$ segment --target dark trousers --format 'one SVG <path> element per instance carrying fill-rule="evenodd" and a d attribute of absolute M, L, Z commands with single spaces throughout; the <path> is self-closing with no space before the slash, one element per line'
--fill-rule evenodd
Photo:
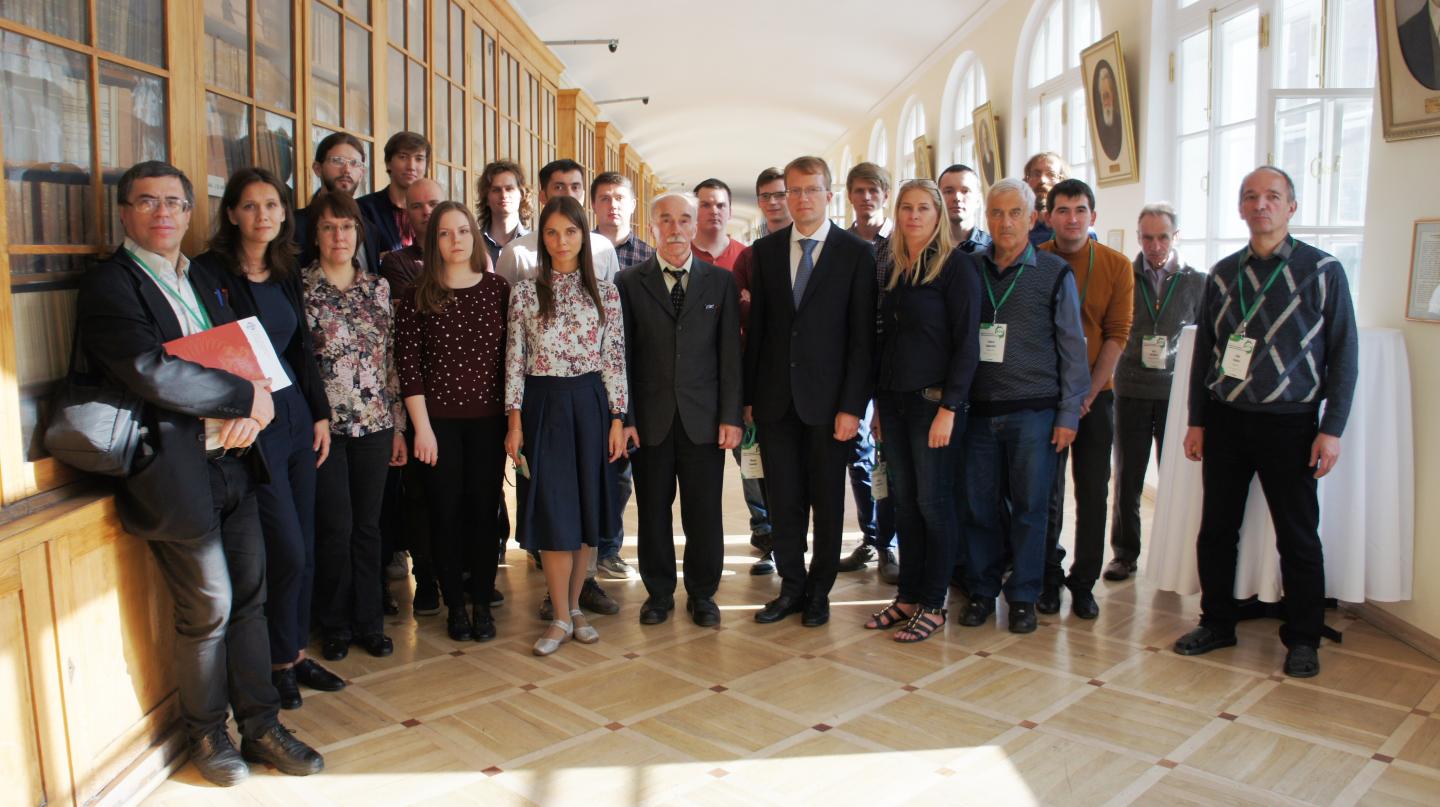
<path fill-rule="evenodd" d="M 394 516 L 404 537 L 404 545 L 410 554 L 412 574 L 415 580 L 415 592 L 435 591 L 438 583 L 431 548 L 429 500 L 424 488 L 429 468 L 414 457 L 414 429 L 407 429 L 405 433 L 408 461 L 404 467 L 388 469 L 386 496 L 382 518 L 382 536 L 389 536 L 385 522 L 391 518 L 391 488 L 397 475 L 400 481 Z M 389 557 L 384 550 L 384 540 L 381 553 L 382 567 Z M 382 575 L 381 586 L 386 583 Z"/>
<path fill-rule="evenodd" d="M 606 534 L 599 542 L 596 549 L 596 560 L 619 556 L 624 537 L 623 514 L 632 494 L 634 482 L 631 458 L 627 455 L 610 464 L 614 477 L 615 484 L 612 489 L 612 505 L 610 523 Z"/>
<path fill-rule="evenodd" d="M 1310 452 L 1318 430 L 1315 413 L 1279 414 L 1244 412 L 1212 400 L 1207 406 L 1202 473 L 1204 492 L 1201 527 L 1197 543 L 1197 562 L 1201 586 L 1201 624 L 1222 633 L 1233 632 L 1237 617 L 1234 587 L 1240 530 L 1252 479 L 1257 473 L 1274 523 L 1284 591 L 1283 608 L 1286 620 L 1279 633 L 1286 646 L 1318 646 L 1324 615 L 1325 580 L 1320 539 L 1317 482 L 1309 465 Z"/>
<path fill-rule="evenodd" d="M 1090 592 L 1099 577 L 1103 562 L 1114 428 L 1114 392 L 1106 389 L 1097 395 L 1088 413 L 1081 419 L 1077 433 L 1069 449 L 1060 455 L 1050 496 L 1047 535 L 1048 549 L 1044 583 L 1048 588 L 1066 584 L 1074 591 Z M 1062 564 L 1066 553 L 1059 540 L 1063 524 L 1065 495 L 1065 469 L 1067 457 L 1075 489 L 1076 509 L 1075 556 L 1067 579 Z"/>
<path fill-rule="evenodd" d="M 1115 404 L 1115 443 L 1113 455 L 1117 481 L 1113 508 L 1110 541 L 1114 558 L 1132 566 L 1137 562 L 1141 549 L 1141 526 L 1140 503 L 1153 441 L 1157 465 L 1161 454 L 1169 400 L 1130 398 L 1117 396 Z"/>
<path fill-rule="evenodd" d="M 425 485 L 431 512 L 431 548 L 442 595 L 449 609 L 463 608 L 465 594 L 464 573 L 470 573 L 469 588 L 475 603 L 488 605 L 493 591 L 497 567 L 498 539 L 496 514 L 504 476 L 505 416 L 474 418 L 431 418 L 431 425 L 436 437 L 438 456 L 436 465 L 427 467 Z"/>
<path fill-rule="evenodd" d="M 293 663 L 308 643 L 310 626 L 315 566 L 315 525 L 314 508 L 316 477 L 313 422 L 306 403 L 294 384 L 274 396 L 276 415 L 257 441 L 268 463 L 271 481 L 258 487 L 256 495 L 266 546 L 266 616 L 269 629 L 271 656 L 274 664 Z"/>
<path fill-rule="evenodd" d="M 888 501 L 892 502 L 899 529 L 900 548 L 898 594 L 900 600 L 936 610 L 943 607 L 955 563 L 959 536 L 954 491 L 966 422 L 964 414 L 957 412 L 949 446 L 930 449 L 928 441 L 930 427 L 940 406 L 913 392 L 881 392 L 878 403 L 890 485 Z"/>
<path fill-rule="evenodd" d="M 835 441 L 833 422 L 810 426 L 802 422 L 792 407 L 780 420 L 758 424 L 757 430 L 766 482 L 767 501 L 771 508 L 774 559 L 782 581 L 781 594 L 792 596 L 828 596 L 837 575 L 844 513 L 844 484 L 845 470 L 853 451 L 852 441 Z M 811 565 L 807 575 L 804 559 L 812 514 L 814 541 Z"/>
<path fill-rule="evenodd" d="M 381 554 L 380 511 L 393 443 L 393 428 L 358 437 L 332 434 L 330 454 L 317 473 L 317 513 L 315 599 L 319 626 L 327 637 L 345 639 L 383 632 L 383 615 L 380 596 L 384 561 Z"/>
<path fill-rule="evenodd" d="M 1000 593 L 1007 560 L 1013 562 L 1013 570 L 1004 583 L 1004 592 L 1009 603 L 1033 603 L 1041 591 L 1046 549 L 1047 504 L 1058 462 L 1051 440 L 1055 410 L 1028 410 L 986 417 L 970 415 L 965 432 L 963 469 L 967 519 L 962 530 L 967 549 L 966 585 L 974 597 L 992 599 Z"/>
<path fill-rule="evenodd" d="M 877 549 L 889 549 L 893 547 L 896 537 L 896 517 L 892 497 L 876 500 L 872 496 L 872 478 L 877 462 L 877 445 L 870 428 L 874 405 L 872 401 L 860 421 L 859 431 L 852 447 L 852 455 L 848 470 L 850 483 L 863 543 Z"/>
<path fill-rule="evenodd" d="M 275 721 L 280 702 L 270 679 L 271 660 L 264 606 L 266 597 L 265 548 L 252 479 L 243 461 L 229 456 L 208 462 L 209 481 L 218 527 L 194 542 L 150 542 L 150 546 L 172 598 L 175 633 L 174 660 L 182 718 L 191 741 L 226 725 L 227 706 L 232 707 L 242 737 L 256 738 Z"/>
<path fill-rule="evenodd" d="M 639 520 L 638 547 L 640 574 L 649 595 L 661 599 L 673 596 L 677 581 L 672 512 L 678 482 L 681 505 L 681 520 L 686 542 L 684 550 L 684 584 L 691 599 L 713 597 L 718 589 L 724 560 L 724 536 L 722 516 L 722 493 L 725 455 L 714 442 L 698 444 L 691 441 L 677 412 L 667 437 L 659 444 L 641 447 L 632 458 Z"/>
<path fill-rule="evenodd" d="M 764 479 L 748 479 L 742 478 L 742 493 L 750 518 L 749 522 L 752 537 L 769 536 L 772 530 L 765 493 Z M 741 461 L 741 449 L 737 447 L 732 453 L 738 466 Z"/>

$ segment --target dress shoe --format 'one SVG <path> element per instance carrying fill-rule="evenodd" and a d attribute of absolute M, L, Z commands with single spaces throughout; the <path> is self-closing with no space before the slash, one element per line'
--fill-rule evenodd
<path fill-rule="evenodd" d="M 1236 645 L 1237 641 L 1233 632 L 1223 633 L 1202 625 L 1176 640 L 1173 647 L 1174 651 L 1180 655 L 1200 655 L 1219 649 Z"/>
<path fill-rule="evenodd" d="M 391 638 L 382 633 L 374 633 L 361 636 L 358 642 L 368 654 L 375 658 L 391 656 L 394 648 Z"/>
<path fill-rule="evenodd" d="M 772 536 L 768 533 L 761 534 L 757 533 L 752 533 L 750 539 L 750 545 L 757 551 L 763 555 L 767 555 L 773 550 Z"/>
<path fill-rule="evenodd" d="M 250 762 L 270 764 L 282 773 L 295 776 L 304 776 L 318 773 L 324 769 L 323 757 L 311 747 L 293 736 L 290 731 L 277 722 L 268 728 L 257 738 L 245 738 L 242 742 L 242 757 Z"/>
<path fill-rule="evenodd" d="M 761 576 L 774 574 L 776 570 L 773 558 L 773 554 L 767 552 L 763 557 L 756 561 L 749 570 L 750 575 L 755 576 Z"/>
<path fill-rule="evenodd" d="M 232 786 L 246 779 L 250 774 L 250 769 L 234 746 L 226 729 L 222 725 L 191 744 L 190 758 L 203 778 L 212 783 L 222 787 Z"/>
<path fill-rule="evenodd" d="M 884 549 L 880 551 L 879 570 L 879 576 L 882 582 L 891 585 L 899 584 L 899 565 L 894 550 Z"/>
<path fill-rule="evenodd" d="M 687 600 L 687 609 L 695 625 L 702 627 L 714 627 L 719 625 L 721 621 L 721 613 L 713 598 L 706 597 L 704 598 L 691 598 Z"/>
<path fill-rule="evenodd" d="M 349 637 L 331 636 L 323 639 L 322 646 L 322 656 L 328 661 L 339 661 L 347 657 L 351 641 Z"/>
<path fill-rule="evenodd" d="M 804 608 L 804 598 L 783 594 L 768 602 L 754 617 L 756 622 L 766 624 L 778 622 L 791 614 L 800 613 Z"/>
<path fill-rule="evenodd" d="M 1035 604 L 1030 603 L 1016 602 L 1009 605 L 1009 630 L 1013 633 L 1022 634 L 1034 632 L 1037 627 L 1037 620 Z"/>
<path fill-rule="evenodd" d="M 1088 591 L 1072 591 L 1072 612 L 1077 618 L 1088 620 L 1096 619 L 1099 614 L 1099 606 L 1092 593 Z"/>
<path fill-rule="evenodd" d="M 1060 588 L 1057 586 L 1043 585 L 1041 594 L 1034 603 L 1034 609 L 1040 613 L 1049 615 L 1058 614 L 1061 606 L 1061 599 Z"/>
<path fill-rule="evenodd" d="M 543 634 L 535 643 L 532 648 L 533 654 L 537 656 L 547 656 L 556 652 L 561 644 L 570 639 L 573 634 L 573 627 L 572 623 L 559 620 L 553 620 L 550 626 L 558 630 L 561 634 L 559 638 L 548 638 Z"/>
<path fill-rule="evenodd" d="M 1132 562 L 1127 562 L 1115 557 L 1108 563 L 1103 573 L 1103 578 L 1108 581 L 1122 581 L 1127 579 L 1137 570 L 1137 565 Z"/>
<path fill-rule="evenodd" d="M 670 612 L 674 609 L 674 602 L 672 597 L 658 597 L 652 596 L 647 598 L 641 606 L 639 620 L 641 624 L 650 625 L 660 624 L 668 620 Z"/>
<path fill-rule="evenodd" d="M 1296 645 L 1288 649 L 1283 669 L 1286 676 L 1297 678 L 1308 678 L 1317 676 L 1320 670 L 1317 648 L 1306 645 Z"/>
<path fill-rule="evenodd" d="M 481 604 L 477 604 L 472 607 L 471 631 L 473 640 L 479 642 L 485 642 L 494 639 L 497 635 L 495 623 L 488 606 Z"/>
<path fill-rule="evenodd" d="M 469 641 L 473 640 L 472 624 L 463 606 L 450 608 L 447 619 L 447 634 L 452 641 Z"/>
<path fill-rule="evenodd" d="M 500 590 L 492 587 L 492 590 L 489 603 L 491 608 L 503 606 L 506 598 Z"/>
<path fill-rule="evenodd" d="M 620 608 L 618 603 L 605 592 L 594 578 L 587 578 L 582 588 L 579 598 L 580 607 L 591 612 L 604 615 L 614 615 L 619 613 Z"/>
<path fill-rule="evenodd" d="M 817 595 L 807 598 L 802 617 L 802 625 L 806 627 L 819 627 L 827 623 L 830 618 L 830 610 L 828 596 L 822 595 Z"/>
<path fill-rule="evenodd" d="M 539 620 L 550 622 L 554 620 L 554 607 L 548 592 L 543 599 L 537 613 Z"/>
<path fill-rule="evenodd" d="M 303 704 L 303 700 L 299 690 L 297 679 L 294 666 L 272 671 L 271 676 L 272 684 L 275 688 L 279 696 L 281 708 L 287 710 L 299 709 Z"/>
<path fill-rule="evenodd" d="M 875 559 L 877 554 L 874 548 L 867 544 L 861 543 L 848 555 L 840 560 L 837 568 L 838 572 L 852 572 L 864 569 L 871 560 Z"/>
<path fill-rule="evenodd" d="M 318 691 L 331 692 L 338 691 L 345 688 L 346 684 L 342 678 L 329 671 L 312 659 L 305 658 L 295 664 L 292 669 L 299 684 Z"/>
<path fill-rule="evenodd" d="M 399 606 L 396 599 L 387 588 L 382 588 L 382 610 L 385 615 L 395 616 L 399 614 Z"/>
<path fill-rule="evenodd" d="M 415 592 L 412 603 L 412 611 L 414 615 L 434 615 L 440 612 L 440 599 L 437 587 L 433 582 L 427 584 L 417 580 Z"/>
<path fill-rule="evenodd" d="M 996 602 L 994 598 L 973 597 L 969 601 L 965 609 L 958 620 L 960 625 L 967 627 L 978 627 L 984 625 L 995 612 L 996 608 Z"/>

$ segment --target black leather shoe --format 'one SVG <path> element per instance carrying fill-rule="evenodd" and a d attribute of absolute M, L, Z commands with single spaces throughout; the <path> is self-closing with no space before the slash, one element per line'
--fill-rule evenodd
<path fill-rule="evenodd" d="M 673 598 L 667 597 L 663 598 L 651 596 L 647 598 L 641 606 L 639 620 L 641 624 L 650 625 L 661 624 L 668 620 L 670 612 L 675 608 Z"/>
<path fill-rule="evenodd" d="M 802 625 L 806 627 L 818 627 L 827 623 L 830 618 L 830 612 L 828 596 L 822 595 L 818 595 L 807 598 L 802 617 Z"/>
<path fill-rule="evenodd" d="M 687 600 L 687 610 L 690 614 L 693 622 L 698 626 L 707 628 L 718 626 L 721 621 L 721 613 L 713 598 L 692 598 Z"/>
<path fill-rule="evenodd" d="M 225 727 L 220 727 L 191 744 L 190 758 L 203 778 L 212 783 L 222 787 L 234 786 L 250 776 L 250 769 L 234 746 Z"/>
<path fill-rule="evenodd" d="M 1019 602 L 1009 604 L 1009 630 L 1013 633 L 1021 634 L 1034 632 L 1038 628 L 1035 604 Z"/>
<path fill-rule="evenodd" d="M 605 592 L 594 578 L 587 578 L 582 588 L 579 598 L 579 604 L 581 608 L 602 615 L 614 615 L 619 613 L 620 608 L 618 603 Z"/>
<path fill-rule="evenodd" d="M 348 654 L 351 639 L 348 637 L 331 636 L 324 639 L 322 643 L 322 655 L 328 661 L 336 661 L 343 660 Z"/>
<path fill-rule="evenodd" d="M 762 624 L 768 624 L 778 622 L 791 614 L 800 613 L 804 608 L 804 602 L 802 598 L 783 594 L 768 602 L 754 617 L 755 621 Z"/>
<path fill-rule="evenodd" d="M 1072 612 L 1077 618 L 1088 620 L 1096 619 L 1099 614 L 1099 605 L 1090 591 L 1080 592 L 1072 591 Z"/>
<path fill-rule="evenodd" d="M 986 598 L 976 597 L 970 599 L 964 611 L 958 620 L 960 625 L 967 627 L 978 627 L 984 625 L 995 612 L 996 608 L 996 602 L 994 598 Z"/>
<path fill-rule="evenodd" d="M 1102 575 L 1105 580 L 1119 582 L 1127 579 L 1137 570 L 1137 564 L 1124 561 L 1118 558 L 1114 558 L 1107 565 Z"/>
<path fill-rule="evenodd" d="M 440 610 L 440 598 L 438 590 L 434 583 L 426 584 L 417 580 L 415 592 L 412 603 L 412 613 L 417 616 L 425 616 L 438 614 Z"/>
<path fill-rule="evenodd" d="M 1308 678 L 1317 676 L 1320 670 L 1317 648 L 1303 645 L 1297 645 L 1288 648 L 1283 670 L 1286 676 L 1298 678 Z"/>
<path fill-rule="evenodd" d="M 770 534 L 760 534 L 752 533 L 750 540 L 750 545 L 757 551 L 764 555 L 769 554 L 772 550 L 773 546 Z"/>
<path fill-rule="evenodd" d="M 506 599 L 500 590 L 492 588 L 492 591 L 490 599 L 490 608 L 498 607 L 503 605 Z"/>
<path fill-rule="evenodd" d="M 852 572 L 864 569 L 870 561 L 875 559 L 877 554 L 873 547 L 866 544 L 861 543 L 848 555 L 840 560 L 837 568 L 838 572 Z"/>
<path fill-rule="evenodd" d="M 472 624 L 463 607 L 450 607 L 447 619 L 447 634 L 452 641 L 469 641 L 473 640 Z"/>
<path fill-rule="evenodd" d="M 1059 586 L 1044 585 L 1040 595 L 1034 603 L 1034 609 L 1040 613 L 1049 615 L 1058 614 L 1061 606 L 1061 595 Z"/>
<path fill-rule="evenodd" d="M 360 637 L 359 643 L 370 656 L 379 658 L 392 655 L 394 647 L 391 638 L 382 633 L 374 633 Z"/>
<path fill-rule="evenodd" d="M 490 612 L 490 608 L 483 605 L 475 605 L 472 609 L 472 637 L 474 641 L 481 642 L 489 641 L 495 638 L 497 634 L 494 620 Z"/>
<path fill-rule="evenodd" d="M 345 680 L 329 671 L 312 659 L 306 658 L 295 664 L 292 669 L 299 684 L 303 685 L 315 690 L 329 692 L 338 691 L 346 687 Z"/>
<path fill-rule="evenodd" d="M 387 586 L 382 589 L 382 609 L 384 614 L 392 616 L 399 614 L 399 606 L 397 600 L 389 590 Z"/>
<path fill-rule="evenodd" d="M 268 728 L 257 738 L 244 738 L 241 751 L 243 759 L 256 763 L 265 763 L 288 775 L 303 776 L 319 773 L 324 767 L 323 757 L 311 747 L 294 737 L 292 733 L 277 722 Z"/>
<path fill-rule="evenodd" d="M 271 676 L 273 685 L 277 691 L 280 701 L 280 708 L 287 710 L 299 709 L 304 703 L 299 689 L 294 666 L 280 670 L 272 670 Z"/>
<path fill-rule="evenodd" d="M 1203 625 L 1178 638 L 1173 646 L 1174 652 L 1180 655 L 1200 655 L 1219 649 L 1236 645 L 1237 641 L 1233 632 L 1227 633 L 1221 633 Z"/>
<path fill-rule="evenodd" d="M 749 570 L 749 574 L 753 576 L 761 576 L 774 574 L 776 570 L 772 553 L 767 553 L 754 563 Z"/>

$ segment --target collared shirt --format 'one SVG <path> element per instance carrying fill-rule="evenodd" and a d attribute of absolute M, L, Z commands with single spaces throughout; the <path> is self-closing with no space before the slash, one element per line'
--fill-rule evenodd
<path fill-rule="evenodd" d="M 736 261 L 745 248 L 744 244 L 735 239 L 727 238 L 727 244 L 718 254 L 712 254 L 692 243 L 692 253 L 698 256 L 703 261 L 728 270 L 733 270 Z"/>
<path fill-rule="evenodd" d="M 507 243 L 495 264 L 495 273 L 510 282 L 512 286 L 523 280 L 536 278 L 538 272 L 538 255 L 539 233 L 533 231 Z M 594 271 L 597 280 L 613 281 L 620 268 L 619 260 L 613 245 L 607 237 L 593 232 L 589 233 Z"/>
<path fill-rule="evenodd" d="M 957 248 L 968 254 L 977 254 L 986 250 L 993 244 L 993 238 L 977 224 L 972 230 L 969 237 L 959 243 Z"/>
<path fill-rule="evenodd" d="M 1172 249 L 1165 263 L 1159 267 L 1155 267 L 1142 252 L 1142 261 L 1147 279 L 1151 286 L 1154 295 L 1158 298 L 1162 290 L 1166 278 L 1178 271 L 1179 266 L 1177 253 Z"/>
<path fill-rule="evenodd" d="M 486 228 L 482 233 L 487 249 L 490 255 L 492 271 L 498 266 L 499 257 L 504 245 L 498 244 Z M 507 243 L 523 236 L 528 235 L 530 231 L 522 224 L 517 224 L 515 228 L 508 234 Z"/>
<path fill-rule="evenodd" d="M 662 271 L 662 277 L 668 290 L 672 291 L 677 278 L 671 272 L 683 272 L 679 279 L 684 289 L 688 290 L 688 282 L 695 258 L 693 252 L 688 255 L 684 265 L 678 267 L 671 264 L 662 256 L 657 253 L 656 257 Z"/>
<path fill-rule="evenodd" d="M 894 220 L 886 218 L 882 224 L 874 239 L 865 238 L 860 232 L 858 222 L 852 224 L 847 231 L 866 241 L 873 246 L 877 245 L 880 240 L 888 240 L 893 232 L 894 226 Z"/>
<path fill-rule="evenodd" d="M 614 246 L 621 270 L 644 262 L 656 254 L 655 248 L 643 241 L 632 232 L 627 232 L 626 239 Z M 603 235 L 597 229 L 594 233 Z"/>
<path fill-rule="evenodd" d="M 820 256 L 832 225 L 828 218 L 824 218 L 817 229 L 810 236 L 802 235 L 797 226 L 791 226 L 790 247 L 790 264 L 791 284 L 793 288 L 804 251 L 800 241 L 808 238 L 817 242 L 811 249 L 812 268 L 819 264 Z"/>

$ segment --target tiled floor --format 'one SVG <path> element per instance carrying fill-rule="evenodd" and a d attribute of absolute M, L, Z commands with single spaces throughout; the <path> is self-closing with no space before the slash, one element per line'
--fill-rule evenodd
<path fill-rule="evenodd" d="M 603 584 L 623 605 L 619 616 L 594 618 L 603 640 L 594 646 L 568 643 L 552 658 L 535 659 L 529 647 L 544 626 L 534 615 L 544 593 L 542 576 L 514 549 L 499 577 L 508 602 L 496 612 L 500 637 L 486 644 L 450 642 L 441 616 L 413 619 L 407 609 L 389 622 L 396 655 L 377 661 L 358 648 L 332 668 L 351 681 L 339 694 L 306 692 L 304 708 L 283 714 L 287 725 L 326 754 L 326 773 L 301 780 L 262 770 L 241 788 L 209 787 L 186 765 L 147 801 L 154 805 L 499 805 L 1002 804 L 1440 804 L 1440 664 L 1362 622 L 1330 614 L 1346 642 L 1321 648 L 1323 674 L 1307 683 L 1284 678 L 1275 622 L 1243 623 L 1240 646 L 1197 658 L 1176 657 L 1167 647 L 1195 621 L 1197 601 L 1155 591 L 1141 579 L 1100 585 L 1101 617 L 1088 623 L 1063 612 L 1026 637 L 1011 635 L 1002 622 L 971 630 L 952 625 L 928 642 L 904 646 L 859 626 L 893 595 L 870 571 L 840 576 L 829 626 L 806 630 L 795 616 L 780 625 L 758 626 L 750 617 L 779 587 L 776 577 L 749 577 L 748 526 L 733 468 L 727 481 L 727 574 L 718 597 L 725 619 L 720 629 L 698 629 L 680 612 L 665 625 L 641 627 L 636 620 L 645 591 L 638 581 Z"/>

